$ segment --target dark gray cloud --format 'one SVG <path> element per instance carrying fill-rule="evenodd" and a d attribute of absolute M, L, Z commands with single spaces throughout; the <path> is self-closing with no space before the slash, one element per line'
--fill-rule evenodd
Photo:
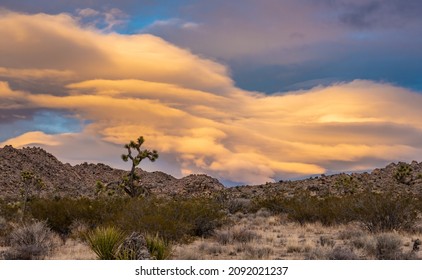
<path fill-rule="evenodd" d="M 399 28 L 415 22 L 421 22 L 422 2 L 417 0 L 405 0 L 407 1 L 398 0 L 325 0 L 320 1 L 320 2 L 337 15 L 339 20 L 343 23 L 354 28 L 371 28 L 378 27 Z"/>
<path fill-rule="evenodd" d="M 179 18 L 156 24 L 145 30 L 202 55 L 214 58 L 230 66 L 236 84 L 245 89 L 263 91 L 269 93 L 329 84 L 338 81 L 350 81 L 356 79 L 369 79 L 389 82 L 420 90 L 422 85 L 417 73 L 421 73 L 422 49 L 422 40 L 420 34 L 422 27 L 422 1 L 372 0 L 322 0 L 318 1 L 302 0 L 265 1 L 245 0 L 240 7 L 237 1 L 217 1 L 197 2 L 177 15 Z M 194 24 L 196 28 L 184 28 Z"/>
<path fill-rule="evenodd" d="M 20 120 L 28 120 L 32 119 L 33 114 L 38 110 L 36 109 L 30 109 L 27 108 L 23 109 L 0 109 L 0 125 L 2 124 L 9 123 Z"/>
<path fill-rule="evenodd" d="M 340 19 L 343 23 L 359 28 L 363 28 L 370 27 L 375 24 L 377 20 L 374 16 L 381 8 L 380 2 L 376 1 L 372 1 L 364 4 L 366 5 L 356 6 L 351 9 L 352 10 L 347 11 L 340 15 Z"/>

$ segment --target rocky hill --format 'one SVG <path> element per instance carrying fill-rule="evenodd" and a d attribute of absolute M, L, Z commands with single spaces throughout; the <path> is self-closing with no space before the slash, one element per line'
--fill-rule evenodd
<path fill-rule="evenodd" d="M 11 146 L 6 146 L 0 149 L 0 197 L 5 198 L 15 198 L 20 195 L 21 189 L 21 171 L 29 171 L 36 175 L 42 180 L 45 185 L 40 192 L 40 196 L 61 197 L 65 196 L 78 197 L 94 197 L 96 192 L 96 184 L 98 180 L 104 183 L 118 181 L 127 171 L 111 168 L 111 167 L 100 163 L 96 164 L 91 164 L 85 163 L 73 166 L 67 163 L 65 165 L 52 155 L 40 148 L 30 148 L 16 149 Z M 177 179 L 169 175 L 162 172 L 147 172 L 137 168 L 137 172 L 141 178 L 141 184 L 155 194 L 165 196 L 183 195 L 188 196 L 209 195 L 217 191 L 223 190 L 225 188 L 218 180 L 206 175 L 190 175 L 181 179 Z"/>
<path fill-rule="evenodd" d="M 240 186 L 229 189 L 230 197 L 239 198 L 264 197 L 269 197 L 277 195 L 291 196 L 305 192 L 308 192 L 316 196 L 323 196 L 327 195 L 342 196 L 349 194 L 361 193 L 365 191 L 370 191 L 379 193 L 388 191 L 395 193 L 408 193 L 416 195 L 422 195 L 422 164 L 415 161 L 409 163 L 400 162 L 396 163 L 392 163 L 383 168 L 377 168 L 370 172 L 346 174 L 344 173 L 339 174 L 314 176 L 304 180 L 288 181 L 282 181 L 275 183 L 269 183 L 253 186 Z"/>
<path fill-rule="evenodd" d="M 302 180 L 290 181 L 283 181 L 252 186 L 241 186 L 225 189 L 223 185 L 216 179 L 206 175 L 190 175 L 179 180 L 162 172 L 147 172 L 137 168 L 137 173 L 141 176 L 140 184 L 154 194 L 161 196 L 208 196 L 218 192 L 223 192 L 230 198 L 246 198 L 281 195 L 290 196 L 306 191 L 318 196 L 330 194 L 339 196 L 352 193 L 357 193 L 367 190 L 379 192 L 390 190 L 397 192 L 405 192 L 422 195 L 422 164 L 414 161 L 410 163 L 392 163 L 381 169 L 376 169 L 371 172 L 347 174 L 323 175 Z M 69 196 L 74 197 L 94 197 L 96 192 L 96 181 L 107 183 L 119 180 L 127 171 L 112 168 L 101 163 L 95 164 L 85 163 L 73 166 L 69 164 L 64 164 L 52 155 L 40 148 L 30 148 L 16 149 L 11 146 L 0 147 L 0 198 L 15 198 L 20 196 L 21 171 L 30 171 L 41 178 L 45 186 L 40 192 L 40 196 L 59 197 Z"/>

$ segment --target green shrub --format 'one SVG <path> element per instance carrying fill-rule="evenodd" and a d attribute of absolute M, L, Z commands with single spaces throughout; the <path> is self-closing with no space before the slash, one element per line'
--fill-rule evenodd
<path fill-rule="evenodd" d="M 100 260 L 112 260 L 116 259 L 117 250 L 120 244 L 124 241 L 125 235 L 122 231 L 117 229 L 113 227 L 99 227 L 94 230 L 88 233 L 86 237 L 87 242 L 90 247 L 95 253 Z"/>
<path fill-rule="evenodd" d="M 93 200 L 85 198 L 76 199 L 66 198 L 59 199 L 37 199 L 30 202 L 28 206 L 29 214 L 34 218 L 40 220 L 46 220 L 51 229 L 61 234 L 67 235 L 71 232 L 73 224 L 77 221 L 85 223 L 91 229 L 107 223 L 112 220 L 115 215 L 119 212 L 125 203 L 125 200 L 121 199 L 101 199 Z"/>
<path fill-rule="evenodd" d="M 189 199 L 182 201 L 181 205 L 189 215 L 188 215 L 187 219 L 191 221 L 193 226 L 192 232 L 194 236 L 204 237 L 211 236 L 216 228 L 220 227 L 224 222 L 226 214 L 222 210 L 222 206 L 215 201 L 211 199 L 203 198 L 197 198 L 193 199 Z"/>
<path fill-rule="evenodd" d="M 370 232 L 375 232 L 399 230 L 409 230 L 414 226 L 418 216 L 418 201 L 409 195 L 388 193 L 377 194 L 375 193 L 367 192 L 353 198 L 353 208 L 351 214 L 354 220 L 361 222 Z"/>
<path fill-rule="evenodd" d="M 7 201 L 0 199 L 0 215 L 8 221 L 19 221 L 21 216 L 20 210 L 21 208 L 21 202 L 13 202 Z"/>
<path fill-rule="evenodd" d="M 387 192 L 380 194 L 369 192 L 345 195 L 341 197 L 333 196 L 317 197 L 305 192 L 293 197 L 287 198 L 279 196 L 255 200 L 254 203 L 256 209 L 265 208 L 276 214 L 287 213 L 289 218 L 301 224 L 316 222 L 318 221 L 325 225 L 330 225 L 350 222 L 355 221 L 359 222 L 371 232 L 389 231 L 396 230 L 409 230 L 413 227 L 422 208 L 421 200 L 410 194 L 398 194 Z"/>
<path fill-rule="evenodd" d="M 172 247 L 170 242 L 166 241 L 157 234 L 153 235 L 150 234 L 146 236 L 146 241 L 148 250 L 152 257 L 157 260 L 164 260 L 168 259 L 171 255 L 172 251 Z"/>
<path fill-rule="evenodd" d="M 350 213 L 349 196 L 345 196 L 341 198 L 333 196 L 319 197 L 311 195 L 309 192 L 302 192 L 293 197 L 286 198 L 288 197 L 277 196 L 269 198 L 262 198 L 254 201 L 254 209 L 260 209 L 265 208 L 275 214 L 287 214 L 290 219 L 301 224 L 317 222 L 318 221 L 325 225 L 329 225 L 346 222 L 350 220 Z"/>
<path fill-rule="evenodd" d="M 115 222 L 118 226 L 126 231 L 134 231 L 154 234 L 158 233 L 164 239 L 170 241 L 181 241 L 189 239 L 192 236 L 205 236 L 210 234 L 224 222 L 225 215 L 222 211 L 220 205 L 211 199 L 197 199 L 199 198 L 172 200 L 149 198 L 141 198 L 139 199 L 133 199 L 127 202 L 123 210 L 115 217 Z"/>
<path fill-rule="evenodd" d="M 292 198 L 286 199 L 283 202 L 283 209 L 290 219 L 298 222 L 301 224 L 317 222 L 318 221 L 325 225 L 332 225 L 346 222 L 350 220 L 349 214 L 350 210 L 349 199 L 348 195 L 342 198 L 331 196 L 321 198 L 304 193 Z"/>
<path fill-rule="evenodd" d="M 281 196 L 271 196 L 273 197 L 256 198 L 252 201 L 251 212 L 256 212 L 261 209 L 266 209 L 270 211 L 271 213 L 276 214 L 287 213 L 287 210 L 285 204 L 287 200 L 285 197 Z"/>

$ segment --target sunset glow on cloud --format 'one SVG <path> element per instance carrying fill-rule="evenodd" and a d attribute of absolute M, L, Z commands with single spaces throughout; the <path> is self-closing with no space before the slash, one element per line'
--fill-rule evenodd
<path fill-rule="evenodd" d="M 79 14 L 27 14 L 3 10 L 0 17 L 0 134 L 0 147 L 10 144 L 16 147 L 34 145 L 43 147 L 65 162 L 102 161 L 107 164 L 124 168 L 124 163 L 119 161 L 122 145 L 141 135 L 145 137 L 147 147 L 158 150 L 161 158 L 149 168 L 160 170 L 179 176 L 195 173 L 207 173 L 225 182 L 256 183 L 334 172 L 362 171 L 400 160 L 422 160 L 422 96 L 418 91 L 387 82 L 355 79 L 268 95 L 262 92 L 243 89 L 235 85 L 229 66 L 204 55 L 200 55 L 151 34 L 126 34 L 113 32 L 113 27 L 129 19 L 116 10 L 104 28 L 82 22 L 83 18 L 97 15 L 94 10 L 78 10 Z M 48 120 L 33 117 L 40 112 L 53 118 Z M 50 128 L 55 124 L 60 127 Z"/>

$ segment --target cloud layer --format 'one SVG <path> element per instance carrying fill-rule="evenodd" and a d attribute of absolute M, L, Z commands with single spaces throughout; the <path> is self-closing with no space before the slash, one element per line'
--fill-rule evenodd
<path fill-rule="evenodd" d="M 194 54 L 152 35 L 124 35 L 106 32 L 81 23 L 78 18 L 67 14 L 51 15 L 26 15 L 4 11 L 0 21 L 0 36 L 5 39 L 0 48 L 0 126 L 3 141 L 0 145 L 11 144 L 15 146 L 41 145 L 68 162 L 100 160 L 117 165 L 122 144 L 141 135 L 146 138 L 148 147 L 157 149 L 162 157 L 154 166 L 177 176 L 192 173 L 207 173 L 225 181 L 255 183 L 328 172 L 363 170 L 382 165 L 390 161 L 420 159 L 422 128 L 421 95 L 390 84 L 360 80 L 270 96 L 237 88 L 225 66 Z M 61 113 L 66 118 L 78 120 L 83 127 L 81 131 L 52 134 L 42 129 L 24 132 L 16 136 L 5 136 L 6 130 L 1 118 L 19 127 L 21 118 L 30 119 L 39 111 Z"/>

